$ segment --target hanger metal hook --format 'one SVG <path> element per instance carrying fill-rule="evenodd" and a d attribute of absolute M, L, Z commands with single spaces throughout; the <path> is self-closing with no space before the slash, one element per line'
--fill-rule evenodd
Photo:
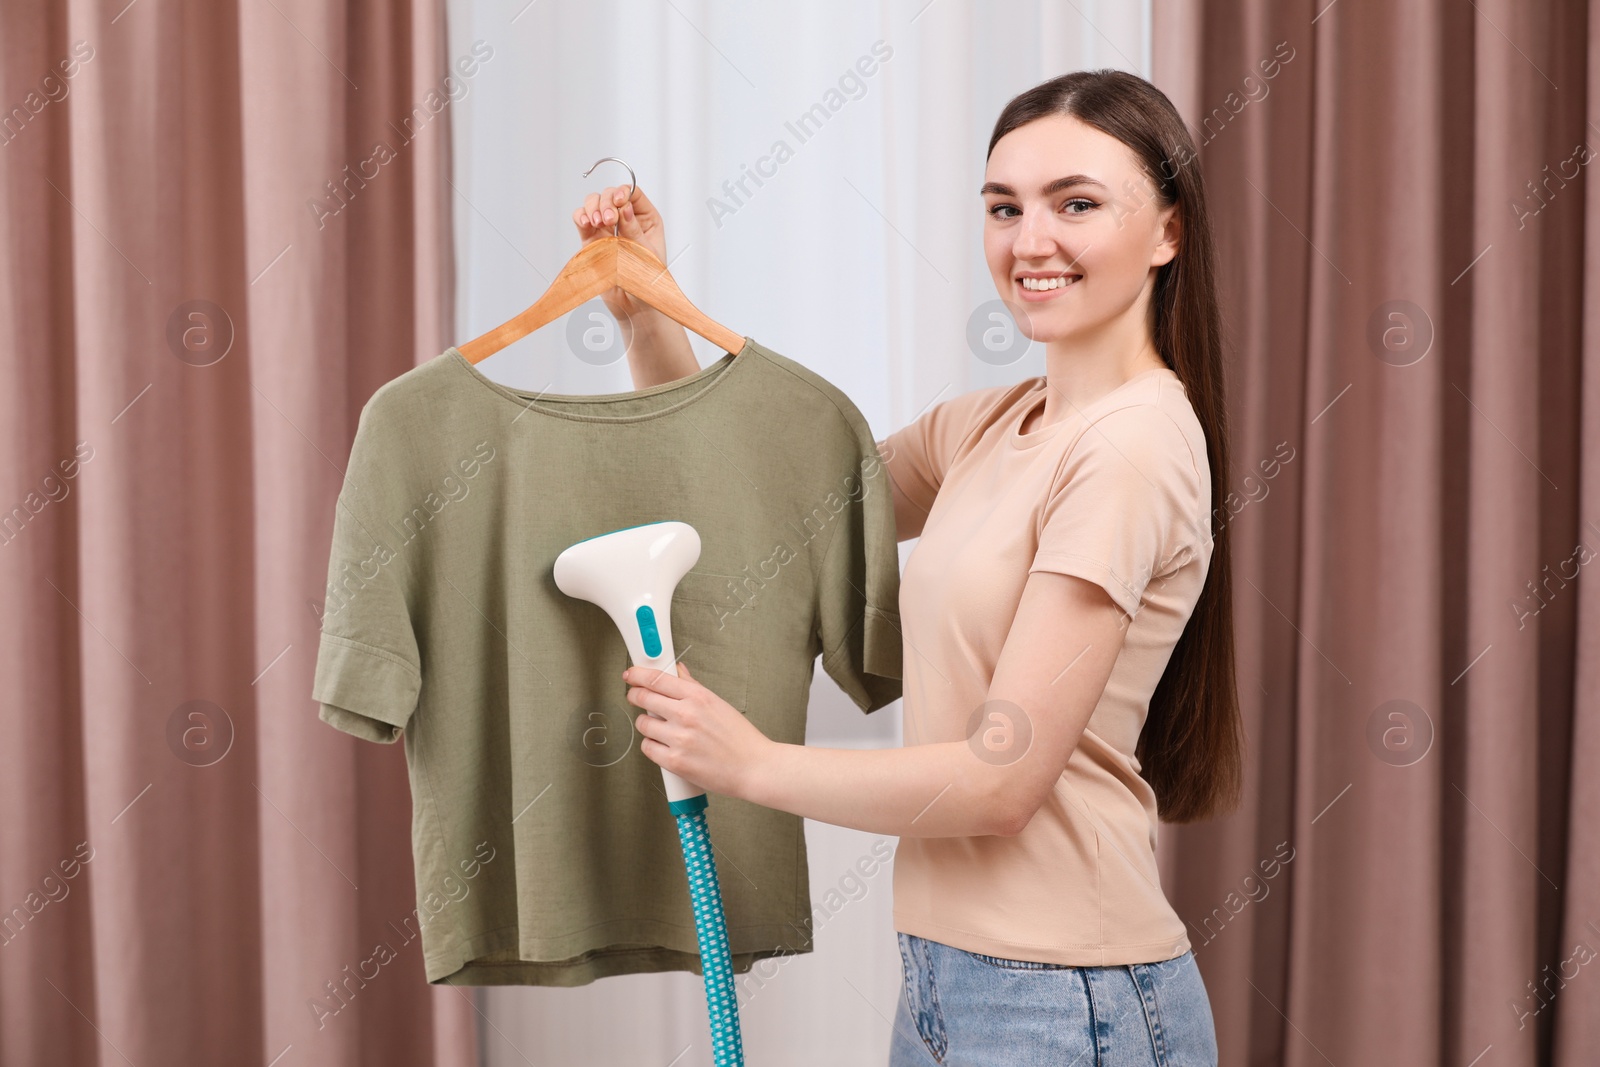
<path fill-rule="evenodd" d="M 617 157 L 604 157 L 594 163 L 582 176 L 586 178 L 603 162 L 614 161 L 622 165 L 629 170 L 630 178 L 630 185 L 628 197 L 631 201 L 631 196 L 636 187 L 634 170 L 626 162 Z M 620 212 L 618 223 L 614 225 L 613 236 L 619 236 L 620 224 Z"/>

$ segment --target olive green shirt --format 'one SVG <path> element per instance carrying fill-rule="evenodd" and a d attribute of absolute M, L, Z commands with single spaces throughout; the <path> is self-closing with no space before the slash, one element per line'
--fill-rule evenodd
<path fill-rule="evenodd" d="M 900 698 L 899 567 L 891 497 L 874 439 L 862 415 L 836 387 L 806 368 L 747 338 L 744 348 L 681 380 L 634 392 L 593 396 L 537 395 L 494 383 L 453 348 L 381 386 L 362 408 L 334 518 L 328 582 L 313 692 L 323 722 L 371 742 L 404 741 L 413 805 L 413 856 L 426 975 L 430 983 L 580 985 L 611 974 L 701 969 L 684 862 L 658 766 L 641 753 L 622 671 L 629 661 L 622 637 L 600 607 L 561 594 L 551 576 L 554 559 L 567 545 L 611 530 L 660 520 L 684 520 L 698 531 L 703 551 L 671 601 L 676 653 L 697 678 L 778 742 L 802 744 L 815 659 L 865 713 Z M 811 951 L 812 920 L 802 819 L 741 800 L 713 794 L 707 811 L 736 973 L 760 958 Z"/>

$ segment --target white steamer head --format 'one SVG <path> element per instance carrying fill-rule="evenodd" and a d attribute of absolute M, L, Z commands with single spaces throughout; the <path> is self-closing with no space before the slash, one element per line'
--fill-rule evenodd
<path fill-rule="evenodd" d="M 678 583 L 698 560 L 702 544 L 695 528 L 681 521 L 663 521 L 616 530 L 577 542 L 559 553 L 552 568 L 556 585 L 566 595 L 595 603 L 608 614 L 624 638 L 633 665 L 653 667 L 677 676 L 671 626 L 671 598 Z M 704 790 L 663 769 L 669 802 L 700 794 Z"/>

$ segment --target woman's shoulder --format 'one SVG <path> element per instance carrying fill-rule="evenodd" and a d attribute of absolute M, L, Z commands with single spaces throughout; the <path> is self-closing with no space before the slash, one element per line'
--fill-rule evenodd
<path fill-rule="evenodd" d="M 920 418 L 949 431 L 955 432 L 962 438 L 969 437 L 1004 417 L 1009 410 L 1027 394 L 1042 387 L 1043 378 L 1031 377 L 1016 382 L 970 390 L 934 403 Z"/>
<path fill-rule="evenodd" d="M 1178 377 L 1170 372 L 1149 376 L 1118 396 L 1115 402 L 1096 412 L 1071 449 L 1081 459 L 1086 453 L 1110 449 L 1142 470 L 1175 464 L 1186 469 L 1197 484 L 1209 485 L 1209 466 L 1204 429 Z"/>
<path fill-rule="evenodd" d="M 920 442 L 931 452 L 949 458 L 955 456 L 966 443 L 981 435 L 983 430 L 997 421 L 1030 389 L 1036 388 L 1041 379 L 1032 378 L 1013 383 L 986 387 L 950 395 L 950 387 L 946 388 L 911 421 L 891 435 L 891 440 Z"/>

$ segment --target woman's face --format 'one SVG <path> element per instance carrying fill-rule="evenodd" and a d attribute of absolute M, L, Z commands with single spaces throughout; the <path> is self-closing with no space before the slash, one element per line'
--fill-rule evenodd
<path fill-rule="evenodd" d="M 987 164 L 983 188 L 985 254 L 998 294 L 1011 306 L 1023 334 L 1041 343 L 1096 334 L 1122 316 L 1141 314 L 1154 270 L 1177 254 L 1176 206 L 1160 207 L 1153 186 L 1130 148 L 1115 138 L 1070 116 L 1051 114 L 1010 131 L 996 143 Z"/>

